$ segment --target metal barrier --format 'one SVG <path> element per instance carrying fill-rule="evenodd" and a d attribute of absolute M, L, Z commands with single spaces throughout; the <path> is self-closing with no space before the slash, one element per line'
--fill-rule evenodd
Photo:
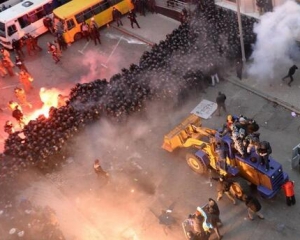
<path fill-rule="evenodd" d="M 297 167 L 299 168 L 300 160 L 300 144 L 299 144 L 293 148 L 292 153 L 291 166 L 293 169 Z"/>

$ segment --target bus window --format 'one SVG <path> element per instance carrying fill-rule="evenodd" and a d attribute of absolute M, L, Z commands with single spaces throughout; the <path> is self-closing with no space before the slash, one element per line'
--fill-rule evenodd
<path fill-rule="evenodd" d="M 78 13 L 80 14 L 75 15 L 75 18 L 78 24 L 81 24 L 85 19 L 84 18 L 84 14 L 82 13 Z"/>
<path fill-rule="evenodd" d="M 124 0 L 108 0 L 108 1 L 110 5 L 111 6 L 112 6 L 123 1 Z"/>
<path fill-rule="evenodd" d="M 14 34 L 16 31 L 17 33 L 17 30 L 15 24 L 8 26 L 7 30 L 8 32 L 8 36 L 10 36 Z"/>
<path fill-rule="evenodd" d="M 93 13 L 91 9 L 88 9 L 83 12 L 84 14 L 84 18 L 85 20 L 88 19 L 92 18 L 94 14 Z"/>
<path fill-rule="evenodd" d="M 0 35 L 1 37 L 5 37 L 6 36 L 5 33 L 5 24 L 1 22 L 0 23 Z"/>
<path fill-rule="evenodd" d="M 25 15 L 19 18 L 18 19 L 19 23 L 21 27 L 21 28 L 25 28 L 26 26 L 30 25 L 30 22 L 27 15 Z"/>
<path fill-rule="evenodd" d="M 105 2 L 103 3 L 94 5 L 92 8 L 92 11 L 94 15 L 98 14 L 103 11 L 109 8 L 109 6 L 107 2 Z"/>
<path fill-rule="evenodd" d="M 66 22 L 67 26 L 67 30 L 70 30 L 75 27 L 75 24 L 73 19 L 68 20 Z"/>
<path fill-rule="evenodd" d="M 46 14 L 43 8 L 44 7 L 41 7 L 37 9 L 35 15 L 36 15 L 38 20 L 44 17 Z"/>
<path fill-rule="evenodd" d="M 53 10 L 52 3 L 48 3 L 43 6 L 43 7 L 47 16 L 49 14 L 52 13 Z"/>

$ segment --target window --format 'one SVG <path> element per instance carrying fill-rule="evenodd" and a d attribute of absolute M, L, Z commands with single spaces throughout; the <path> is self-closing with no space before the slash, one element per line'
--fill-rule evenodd
<path fill-rule="evenodd" d="M 78 24 L 82 23 L 85 19 L 84 18 L 84 14 L 82 13 L 78 13 L 80 14 L 75 15 L 75 18 Z"/>
<path fill-rule="evenodd" d="M 119 3 L 123 1 L 124 0 L 108 0 L 108 1 L 110 5 L 111 6 L 112 6 Z"/>
<path fill-rule="evenodd" d="M 5 32 L 5 24 L 1 22 L 0 23 L 0 36 L 5 37 L 6 37 Z"/>
<path fill-rule="evenodd" d="M 22 29 L 23 28 L 27 26 L 30 25 L 31 21 L 30 23 L 29 19 L 27 15 L 25 15 L 19 18 L 18 19 L 19 23 Z"/>
<path fill-rule="evenodd" d="M 94 14 L 93 13 L 91 9 L 86 10 L 84 12 L 84 16 L 85 20 L 88 19 L 92 18 Z"/>
<path fill-rule="evenodd" d="M 70 30 L 75 27 L 75 24 L 73 19 L 70 19 L 66 21 L 67 26 L 67 30 Z"/>
<path fill-rule="evenodd" d="M 53 9 L 53 8 L 51 3 L 48 3 L 43 6 L 43 7 L 47 16 L 49 14 L 52 13 Z"/>
<path fill-rule="evenodd" d="M 103 11 L 109 8 L 109 6 L 108 2 L 105 2 L 97 4 L 92 7 L 92 12 L 93 10 L 94 15 L 98 14 Z"/>
<path fill-rule="evenodd" d="M 8 33 L 8 36 L 10 36 L 14 34 L 16 31 L 17 33 L 17 30 L 15 24 L 14 24 L 10 26 L 9 25 L 7 29 Z"/>

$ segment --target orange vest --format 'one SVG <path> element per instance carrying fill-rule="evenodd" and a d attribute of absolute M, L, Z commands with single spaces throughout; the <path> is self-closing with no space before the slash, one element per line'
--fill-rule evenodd
<path fill-rule="evenodd" d="M 282 185 L 282 187 L 284 191 L 286 197 L 290 197 L 294 196 L 294 183 L 292 181 L 288 181 Z"/>

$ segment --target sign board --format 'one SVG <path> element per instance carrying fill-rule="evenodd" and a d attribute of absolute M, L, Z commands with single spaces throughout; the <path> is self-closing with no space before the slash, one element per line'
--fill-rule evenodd
<path fill-rule="evenodd" d="M 293 168 L 297 168 L 295 167 L 299 166 L 300 160 L 300 144 L 299 144 L 293 148 L 291 163 L 291 167 Z"/>
<path fill-rule="evenodd" d="M 204 99 L 190 112 L 204 119 L 208 119 L 217 109 L 217 104 L 214 102 L 209 101 L 209 100 Z"/>

